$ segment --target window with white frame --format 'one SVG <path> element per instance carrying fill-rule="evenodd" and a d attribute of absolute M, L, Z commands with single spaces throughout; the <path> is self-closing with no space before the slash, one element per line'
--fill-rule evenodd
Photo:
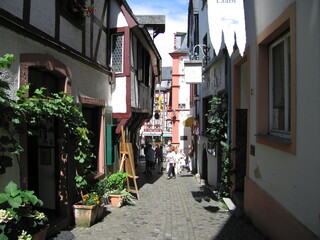
<path fill-rule="evenodd" d="M 288 138 L 290 138 L 290 124 L 291 102 L 290 100 L 291 96 L 291 78 L 290 74 L 291 70 L 290 57 L 290 33 L 286 33 L 279 38 L 275 41 L 270 44 L 269 49 L 269 118 L 269 130 L 271 135 Z"/>
<path fill-rule="evenodd" d="M 116 73 L 122 73 L 123 71 L 123 34 L 113 34 L 112 37 L 112 44 L 111 61 L 112 65 L 114 68 Z"/>

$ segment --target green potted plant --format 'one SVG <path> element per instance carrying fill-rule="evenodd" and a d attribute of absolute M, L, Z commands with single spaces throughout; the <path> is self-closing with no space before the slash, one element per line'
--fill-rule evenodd
<path fill-rule="evenodd" d="M 20 190 L 14 182 L 10 181 L 5 188 L 3 193 L 0 193 L 0 240 L 15 239 L 45 239 L 46 233 L 49 227 L 47 215 L 34 209 L 35 206 L 42 206 L 43 202 L 35 196 L 33 191 L 24 190 Z"/>
<path fill-rule="evenodd" d="M 107 177 L 107 192 L 105 193 L 105 197 L 110 199 L 111 205 L 111 206 L 115 206 L 120 207 L 125 203 L 130 204 L 134 204 L 133 197 L 131 194 L 124 189 L 124 185 L 126 180 L 129 175 L 128 173 L 121 171 L 117 171 L 117 172 L 112 174 Z"/>

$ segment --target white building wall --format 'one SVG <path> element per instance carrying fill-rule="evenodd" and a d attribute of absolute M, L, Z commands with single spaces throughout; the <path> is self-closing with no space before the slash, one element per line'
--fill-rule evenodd
<path fill-rule="evenodd" d="M 76 27 L 70 22 L 63 17 L 61 15 L 60 20 L 60 41 L 76 50 L 76 51 L 81 52 L 82 48 L 82 30 Z"/>
<path fill-rule="evenodd" d="M 30 24 L 41 30 L 47 34 L 53 37 L 54 37 L 55 31 L 55 13 L 54 9 L 56 9 L 56 2 L 54 1 L 33 0 L 32 0 L 31 3 Z"/>
<path fill-rule="evenodd" d="M 23 18 L 23 8 L 24 0 L 14 0 L 16 1 L 8 0 L 1 0 L 0 3 L 0 8 L 6 9 L 9 12 L 13 15 L 21 19 Z"/>
<path fill-rule="evenodd" d="M 121 11 L 120 7 L 117 2 L 118 1 L 111 1 L 110 20 L 110 28 L 115 28 L 124 27 L 128 26 L 127 22 L 122 12 Z"/>
<path fill-rule="evenodd" d="M 250 144 L 256 146 L 256 151 L 255 158 L 250 154 L 249 165 L 249 177 L 253 181 L 262 189 L 275 199 L 280 205 L 286 209 L 296 218 L 320 238 L 320 193 L 318 185 L 320 181 L 320 167 L 319 154 L 316 149 L 320 149 L 319 133 L 320 135 L 320 82 L 316 76 L 320 76 L 320 69 L 317 65 L 320 58 L 320 50 L 319 46 L 320 38 L 319 28 L 320 22 L 320 2 L 316 0 L 310 1 L 296 0 L 297 53 L 297 67 L 296 71 L 297 75 L 297 98 L 297 143 L 296 154 L 290 154 L 259 144 L 255 143 L 256 125 L 256 78 L 257 74 L 256 69 L 256 36 L 260 33 L 268 26 L 286 9 L 295 1 L 284 0 L 278 1 L 268 1 L 258 0 L 254 2 L 254 9 L 247 8 L 248 15 L 247 26 L 248 43 L 250 46 L 250 73 L 251 85 L 254 95 L 250 97 Z M 260 174 L 254 174 L 258 169 Z M 251 14 L 249 10 L 255 10 Z"/>
<path fill-rule="evenodd" d="M 126 113 L 127 110 L 126 101 L 123 101 L 123 99 L 126 99 L 126 93 L 127 95 L 126 86 L 126 77 L 120 77 L 116 79 L 116 81 L 115 88 L 112 94 L 112 100 L 113 112 L 116 113 Z"/>

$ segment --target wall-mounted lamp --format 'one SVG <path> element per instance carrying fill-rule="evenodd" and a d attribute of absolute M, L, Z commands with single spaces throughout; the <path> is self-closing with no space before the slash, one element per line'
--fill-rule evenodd
<path fill-rule="evenodd" d="M 200 101 L 200 99 L 199 95 L 195 94 L 197 95 L 194 95 L 194 100 L 196 101 Z"/>

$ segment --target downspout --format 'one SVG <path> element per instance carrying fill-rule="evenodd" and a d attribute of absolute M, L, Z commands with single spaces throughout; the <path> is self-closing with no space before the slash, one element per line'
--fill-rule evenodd
<path fill-rule="evenodd" d="M 224 49 L 226 58 L 225 64 L 225 68 L 227 72 L 227 90 L 228 98 L 227 96 L 228 104 L 228 120 L 227 124 L 228 124 L 227 132 L 228 140 L 227 139 L 229 146 L 231 143 L 231 128 L 232 120 L 231 122 L 232 112 L 232 108 L 231 110 L 232 104 L 232 100 L 231 81 L 231 59 L 229 56 L 228 52 L 225 50 Z"/>
<path fill-rule="evenodd" d="M 107 40 L 110 39 L 111 39 L 110 26 L 111 5 L 111 1 L 108 1 L 107 12 L 107 36 L 106 42 L 107 50 L 106 52 L 107 56 L 107 66 L 111 67 L 110 66 L 111 50 L 111 45 L 110 41 Z M 108 148 L 107 143 L 108 133 L 108 129 L 107 124 L 108 126 L 107 112 L 105 108 L 104 115 L 104 122 L 105 130 L 104 134 L 105 134 L 104 140 L 105 140 L 104 146 L 105 154 L 104 169 L 105 175 L 107 174 L 107 170 L 108 162 L 107 164 L 108 154 Z M 112 70 L 112 81 L 114 80 L 114 70 L 113 68 L 109 68 Z M 109 80 L 109 86 L 111 86 L 114 82 L 110 82 Z M 112 94 L 111 92 L 111 96 L 112 98 Z"/>

